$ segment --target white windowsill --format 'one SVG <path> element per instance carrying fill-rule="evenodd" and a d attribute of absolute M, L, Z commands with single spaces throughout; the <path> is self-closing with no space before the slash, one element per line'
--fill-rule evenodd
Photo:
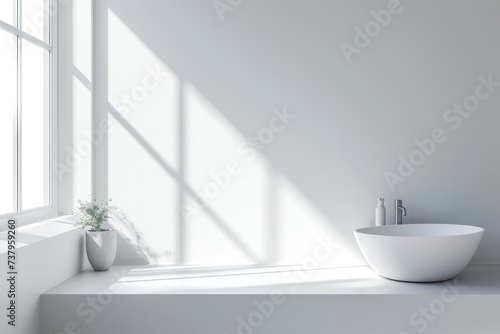
<path fill-rule="evenodd" d="M 74 218 L 71 216 L 63 216 L 48 220 L 21 226 L 16 229 L 16 249 L 28 246 L 68 232 L 77 228 L 74 225 Z M 6 253 L 8 244 L 8 233 L 5 229 L 0 232 L 0 254 Z"/>

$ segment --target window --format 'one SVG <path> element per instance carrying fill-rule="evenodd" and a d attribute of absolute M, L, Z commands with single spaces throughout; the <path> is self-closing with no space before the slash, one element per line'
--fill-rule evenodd
<path fill-rule="evenodd" d="M 50 170 L 53 150 L 52 129 L 54 92 L 53 53 L 53 35 L 52 13 L 56 13 L 51 0 L 0 0 L 0 216 L 22 213 L 51 206 L 53 188 Z"/>

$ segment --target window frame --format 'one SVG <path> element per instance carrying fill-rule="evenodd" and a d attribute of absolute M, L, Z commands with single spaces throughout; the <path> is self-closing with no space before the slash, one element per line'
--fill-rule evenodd
<path fill-rule="evenodd" d="M 48 42 L 43 41 L 22 30 L 22 0 L 16 0 L 15 7 L 16 18 L 12 25 L 0 20 L 0 29 L 12 35 L 15 40 L 17 51 L 17 83 L 18 101 L 16 114 L 17 122 L 15 130 L 15 141 L 17 149 L 14 156 L 16 163 L 15 169 L 16 185 L 13 196 L 17 211 L 0 215 L 0 231 L 6 229 L 8 220 L 15 219 L 20 226 L 56 217 L 58 213 L 58 198 L 57 194 L 58 190 L 57 176 L 53 170 L 58 157 L 57 148 L 58 110 L 57 106 L 58 96 L 58 85 L 57 81 L 58 75 L 58 51 L 57 39 L 58 35 L 57 8 L 58 0 L 48 0 L 48 9 L 46 13 L 48 21 Z M 20 149 L 21 141 L 21 134 L 18 130 L 23 128 L 20 123 L 22 108 L 22 104 L 20 100 L 22 80 L 21 64 L 22 54 L 22 45 L 23 40 L 33 44 L 47 51 L 49 56 L 48 65 L 48 115 L 44 120 L 46 125 L 48 139 L 46 145 L 48 164 L 47 181 L 48 188 L 46 196 L 48 204 L 37 208 L 22 210 L 21 203 L 22 179 L 20 162 L 22 157 Z"/>

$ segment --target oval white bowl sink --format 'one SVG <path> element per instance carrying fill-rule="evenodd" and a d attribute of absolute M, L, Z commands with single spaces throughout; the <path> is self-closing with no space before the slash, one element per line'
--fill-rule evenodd
<path fill-rule="evenodd" d="M 369 265 L 380 275 L 393 280 L 416 282 L 431 282 L 447 280 L 455 276 L 464 269 L 471 259 L 477 248 L 484 232 L 483 228 L 473 226 L 446 224 L 405 224 L 401 225 L 390 225 L 362 228 L 354 231 L 355 237 L 362 252 Z"/>

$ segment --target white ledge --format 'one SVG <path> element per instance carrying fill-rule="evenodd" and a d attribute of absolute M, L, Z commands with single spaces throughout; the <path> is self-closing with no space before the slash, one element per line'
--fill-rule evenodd
<path fill-rule="evenodd" d="M 458 287 L 462 295 L 500 295 L 500 265 L 470 265 L 454 279 L 445 282 L 429 283 L 409 283 L 393 281 L 380 277 L 369 266 L 323 269 L 304 271 L 293 271 L 288 267 L 195 267 L 151 266 L 114 266 L 107 272 L 97 272 L 86 270 L 56 287 L 48 291 L 43 295 L 83 295 L 109 293 L 116 295 L 213 295 L 250 294 L 261 295 L 270 294 L 277 290 L 284 294 L 345 295 L 440 295 L 445 288 Z"/>

